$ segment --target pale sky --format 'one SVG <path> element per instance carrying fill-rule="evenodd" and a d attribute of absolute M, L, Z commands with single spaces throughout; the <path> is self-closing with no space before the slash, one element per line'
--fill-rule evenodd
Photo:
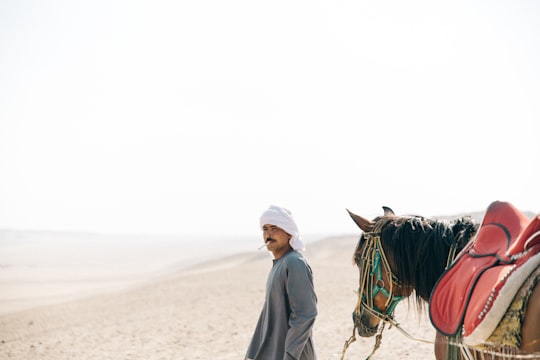
<path fill-rule="evenodd" d="M 271 203 L 291 209 L 302 233 L 353 233 L 357 230 L 344 209 L 370 217 L 380 214 L 383 205 L 392 207 L 398 214 L 413 213 L 432 216 L 484 210 L 493 200 L 508 200 L 521 209 L 540 214 L 540 1 L 316 1 L 231 1 L 1 0 L 0 5 L 0 229 L 68 230 L 110 233 L 209 234 L 217 235 L 258 234 L 258 217 Z"/>

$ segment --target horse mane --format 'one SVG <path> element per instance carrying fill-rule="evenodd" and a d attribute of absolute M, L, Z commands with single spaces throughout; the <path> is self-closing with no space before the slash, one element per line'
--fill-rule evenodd
<path fill-rule="evenodd" d="M 424 303 L 428 302 L 434 286 L 446 268 L 449 255 L 452 246 L 456 247 L 457 253 L 465 246 L 480 226 L 470 217 L 462 217 L 452 221 L 425 218 L 420 216 L 412 216 L 410 217 L 384 217 L 385 223 L 381 230 L 381 241 L 384 251 L 402 286 L 409 286 L 415 289 L 415 297 L 418 311 L 422 310 Z"/>

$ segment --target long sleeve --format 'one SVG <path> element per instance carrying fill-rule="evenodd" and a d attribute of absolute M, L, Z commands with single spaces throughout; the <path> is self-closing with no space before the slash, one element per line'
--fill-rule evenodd
<path fill-rule="evenodd" d="M 286 336 L 284 360 L 299 359 L 307 343 L 311 338 L 313 325 L 317 314 L 317 299 L 314 289 L 312 273 L 311 269 L 302 257 L 291 257 L 290 261 L 288 261 L 287 272 L 286 289 L 290 312 L 288 323 L 289 323 L 289 329 Z"/>

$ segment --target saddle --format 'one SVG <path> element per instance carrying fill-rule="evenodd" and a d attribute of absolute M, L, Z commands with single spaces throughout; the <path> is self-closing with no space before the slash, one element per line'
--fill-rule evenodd
<path fill-rule="evenodd" d="M 447 336 L 456 336 L 460 330 L 465 345 L 476 346 L 485 341 L 496 328 L 521 286 L 540 264 L 540 214 L 531 220 L 509 203 L 496 201 L 489 206 L 477 234 L 457 256 L 455 260 L 439 279 L 432 292 L 429 303 L 429 313 L 432 324 L 441 333 Z"/>

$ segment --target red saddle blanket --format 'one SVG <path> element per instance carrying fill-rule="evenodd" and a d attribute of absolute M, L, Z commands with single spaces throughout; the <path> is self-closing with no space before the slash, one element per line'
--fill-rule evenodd
<path fill-rule="evenodd" d="M 455 260 L 437 282 L 430 297 L 429 312 L 431 322 L 438 331 L 448 336 L 456 335 L 461 329 L 464 343 L 472 346 L 481 344 L 492 334 L 524 281 L 540 264 L 540 215 L 531 220 L 510 204 L 496 201 L 489 206 L 477 234 L 457 256 Z"/>

